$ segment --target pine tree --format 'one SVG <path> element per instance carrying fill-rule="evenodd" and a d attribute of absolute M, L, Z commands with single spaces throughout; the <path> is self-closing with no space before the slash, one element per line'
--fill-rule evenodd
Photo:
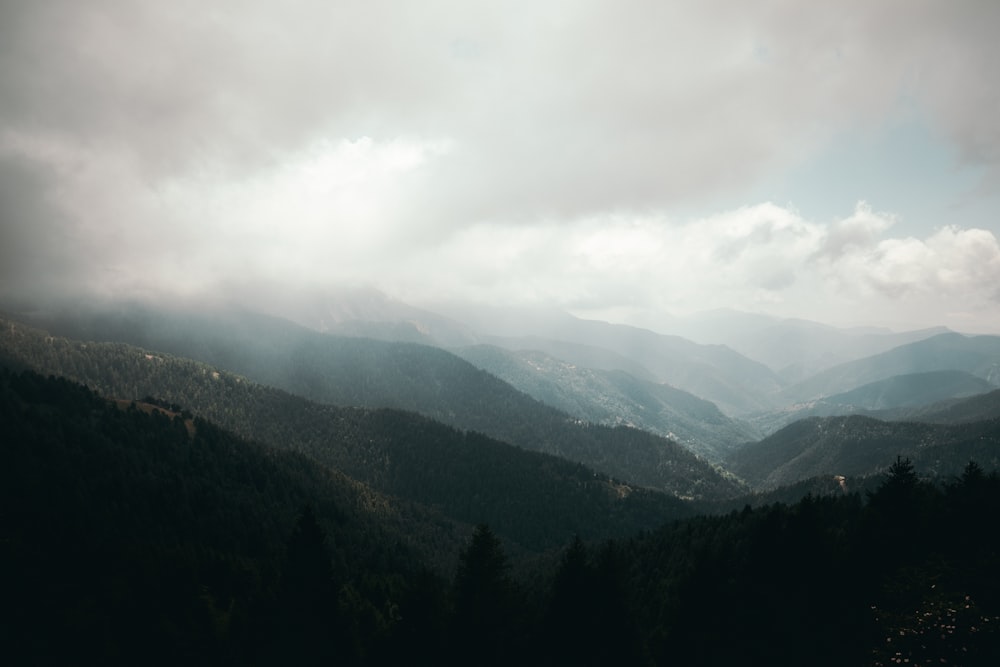
<path fill-rule="evenodd" d="M 453 643 L 458 652 L 458 658 L 466 664 L 506 664 L 506 656 L 511 647 L 514 622 L 514 586 L 509 576 L 509 564 L 500 541 L 485 523 L 476 527 L 469 545 L 461 555 L 454 583 L 454 604 Z"/>
<path fill-rule="evenodd" d="M 915 488 L 919 480 L 914 469 L 914 466 L 909 458 L 904 459 L 897 455 L 896 461 L 889 467 L 887 479 L 882 487 L 890 492 L 907 492 Z"/>
<path fill-rule="evenodd" d="M 603 630 L 597 625 L 601 610 L 597 608 L 597 589 L 594 568 L 590 565 L 586 546 L 577 535 L 563 554 L 553 581 L 547 621 L 547 637 L 550 661 L 553 665 L 587 665 L 598 659 L 599 654 L 594 651 L 595 642 Z"/>
<path fill-rule="evenodd" d="M 297 664 L 327 664 L 335 656 L 338 637 L 337 590 L 333 577 L 333 568 L 325 533 L 319 524 L 312 508 L 306 505 L 301 511 L 287 544 L 282 573 L 279 608 L 281 633 L 277 654 L 289 657 L 289 662 Z"/>
<path fill-rule="evenodd" d="M 886 527 L 893 536 L 898 537 L 912 529 L 911 523 L 918 514 L 918 510 L 924 509 L 920 502 L 923 496 L 924 486 L 919 479 L 909 458 L 898 457 L 888 469 L 885 479 L 875 492 L 869 494 L 869 504 L 877 519 L 892 526 Z"/>

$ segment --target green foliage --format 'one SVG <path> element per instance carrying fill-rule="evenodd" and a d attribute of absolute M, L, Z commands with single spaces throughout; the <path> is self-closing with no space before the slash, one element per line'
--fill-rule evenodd
<path fill-rule="evenodd" d="M 370 410 L 320 405 L 197 362 L 114 343 L 77 343 L 12 323 L 0 330 L 0 342 L 42 372 L 62 374 L 95 387 L 104 395 L 116 397 L 158 396 L 164 403 L 180 405 L 243 436 L 277 449 L 299 452 L 380 492 L 435 508 L 448 517 L 471 525 L 485 520 L 505 537 L 533 550 L 561 545 L 576 532 L 589 538 L 623 536 L 690 513 L 686 506 L 676 498 L 620 483 L 579 465 L 550 455 L 519 449 L 473 432 L 466 433 L 419 415 L 392 410 Z M 667 442 L 636 430 L 593 427 L 627 460 Z M 394 520 L 383 499 L 370 498 L 371 510 Z M 694 493 L 704 486 L 696 474 L 688 479 Z M 441 537 L 418 534 L 413 537 L 432 544 Z"/>
<path fill-rule="evenodd" d="M 907 457 L 924 473 L 942 477 L 958 474 L 967 461 L 974 458 L 990 469 L 1000 468 L 1000 419 L 958 424 L 930 424 L 911 422 L 887 422 L 860 416 L 846 417 L 810 418 L 793 423 L 759 442 L 746 445 L 734 453 L 727 462 L 731 470 L 757 488 L 773 488 L 811 477 L 841 475 L 856 477 L 877 473 L 889 461 L 900 455 Z"/>
<path fill-rule="evenodd" d="M 917 664 L 946 655 L 928 642 L 932 617 L 945 618 L 966 595 L 976 602 L 975 611 L 954 616 L 969 656 L 997 655 L 998 637 L 987 632 L 1000 608 L 995 567 L 997 536 L 980 524 L 975 532 L 956 525 L 956 517 L 965 516 L 964 526 L 977 519 L 961 510 L 957 500 L 970 490 L 960 481 L 944 492 L 912 477 L 906 461 L 899 461 L 866 506 L 857 495 L 809 497 L 793 505 L 775 505 L 677 523 L 630 544 L 632 586 L 641 593 L 638 604 L 640 625 L 655 629 L 649 637 L 650 652 L 658 664 L 863 664 L 895 655 L 886 653 L 886 639 L 906 631 L 909 662 Z M 979 497 L 982 512 L 994 509 L 1000 494 L 1000 480 L 992 476 L 988 492 Z M 955 660 L 946 664 L 994 664 Z"/>
<path fill-rule="evenodd" d="M 487 345 L 457 349 L 456 354 L 507 382 L 538 400 L 577 418 L 596 424 L 613 425 L 626 424 L 676 441 L 710 461 L 719 462 L 736 444 L 755 439 L 757 434 L 744 425 L 728 418 L 712 403 L 664 383 L 640 379 L 620 370 L 599 370 L 563 361 L 536 351 L 511 351 Z"/>
<path fill-rule="evenodd" d="M 896 376 L 944 371 L 963 371 L 985 379 L 995 378 L 995 365 L 1000 353 L 1000 336 L 968 336 L 953 332 L 948 332 L 899 346 L 873 356 L 858 359 L 829 368 L 813 375 L 804 381 L 787 389 L 782 393 L 793 402 L 805 402 L 821 396 L 830 396 L 855 389 L 869 383 Z"/>
<path fill-rule="evenodd" d="M 457 660 L 473 665 L 508 665 L 517 653 L 515 644 L 517 640 L 516 617 L 517 592 L 509 574 L 509 564 L 500 541 L 486 524 L 480 524 L 476 528 L 466 549 L 461 553 L 454 583 L 454 608 L 452 637 Z"/>
<path fill-rule="evenodd" d="M 67 380 L 0 371 L 0 415 L 4 433 L 0 469 L 0 505 L 3 509 L 4 537 L 0 544 L 0 584 L 5 592 L 2 604 L 5 655 L 19 665 L 25 658 L 41 664 L 134 662 L 137 654 L 150 664 L 253 663 L 295 643 L 310 656 L 323 654 L 321 638 L 347 622 L 335 612 L 336 571 L 345 583 L 379 581 L 433 559 L 402 545 L 406 535 L 370 517 L 365 490 L 297 454 L 277 452 L 240 440 L 200 419 L 192 436 L 181 419 L 116 405 Z M 405 530 L 434 534 L 433 523 L 417 512 L 397 506 Z M 367 606 L 381 610 L 389 599 L 384 592 L 367 584 L 358 589 Z M 284 632 L 295 618 L 325 625 L 304 634 L 301 622 L 291 634 Z M 314 506 L 292 529 L 299 506 Z M 328 532 L 337 536 L 334 545 L 322 536 Z"/>
<path fill-rule="evenodd" d="M 989 461 L 962 462 L 945 485 L 922 480 L 918 459 L 897 458 L 870 494 L 839 492 L 663 523 L 670 514 L 664 496 L 636 490 L 571 463 L 392 410 L 351 410 L 313 404 L 201 364 L 116 345 L 74 343 L 15 328 L 4 330 L 8 347 L 36 367 L 76 372 L 118 397 L 160 396 L 157 400 L 114 402 L 66 379 L 0 370 L 0 501 L 4 530 L 0 545 L 0 640 L 11 663 L 175 664 L 702 664 L 834 665 L 853 664 L 996 664 L 1000 655 L 1000 540 L 989 521 L 1000 514 L 1000 480 Z M 261 435 L 259 445 L 220 429 L 205 415 Z M 183 406 L 200 415 L 190 425 L 175 408 Z M 473 530 L 453 518 L 490 522 Z M 982 424 L 966 432 L 970 438 L 989 434 Z M 371 488 L 338 471 L 366 478 Z"/>
<path fill-rule="evenodd" d="M 581 463 L 607 476 L 681 496 L 714 496 L 738 493 L 739 486 L 676 442 L 633 429 L 588 426 L 564 413 L 541 403 L 447 351 L 423 345 L 327 335 L 309 330 L 280 319 L 245 312 L 220 312 L 200 315 L 160 312 L 136 307 L 114 315 L 96 316 L 89 322 L 80 318 L 63 322 L 61 327 L 75 337 L 129 343 L 163 353 L 194 359 L 319 403 L 368 408 L 390 408 L 415 412 L 459 429 L 478 432 L 525 449 L 551 454 Z M 93 382 L 87 375 L 66 373 L 85 382 Z"/>
<path fill-rule="evenodd" d="M 933 423 L 944 423 L 957 424 L 1000 419 L 1000 389 L 969 398 L 946 401 L 907 412 L 900 418 L 904 418 L 908 421 L 917 421 Z"/>

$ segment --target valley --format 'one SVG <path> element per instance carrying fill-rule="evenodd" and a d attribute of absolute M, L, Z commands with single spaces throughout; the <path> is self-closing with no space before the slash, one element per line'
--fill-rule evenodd
<path fill-rule="evenodd" d="M 349 664 L 392 664 L 410 643 L 426 660 L 457 665 L 485 630 L 460 612 L 473 559 L 492 556 L 491 623 L 506 639 L 495 655 L 540 664 L 564 664 L 557 654 L 664 664 L 679 656 L 708 655 L 714 665 L 734 658 L 687 618 L 706 604 L 695 590 L 710 591 L 735 615 L 752 598 L 772 611 L 788 603 L 847 620 L 865 640 L 829 651 L 830 665 L 877 644 L 875 637 L 910 622 L 897 599 L 876 592 L 902 567 L 893 554 L 914 536 L 895 525 L 896 543 L 871 541 L 892 522 L 923 520 L 962 550 L 915 550 L 919 575 L 905 584 L 928 610 L 938 600 L 917 590 L 927 575 L 942 583 L 945 600 L 974 591 L 980 621 L 996 613 L 994 578 L 981 572 L 993 533 L 953 533 L 967 518 L 959 503 L 988 507 L 1000 500 L 1000 390 L 995 386 L 1000 339 L 929 331 L 912 335 L 839 333 L 838 362 L 809 374 L 777 371 L 726 346 L 549 314 L 537 331 L 510 323 L 491 331 L 415 308 L 397 309 L 378 299 L 379 319 L 366 320 L 363 301 L 325 314 L 322 332 L 274 315 L 235 308 L 165 308 L 144 304 L 7 315 L 0 319 L 0 358 L 9 469 L 5 492 L 40 508 L 20 517 L 4 558 L 32 574 L 14 591 L 40 586 L 53 598 L 83 572 L 75 567 L 47 583 L 31 561 L 57 568 L 55 555 L 38 556 L 48 539 L 34 529 L 41 517 L 53 527 L 54 549 L 74 539 L 90 575 L 87 602 L 133 633 L 133 640 L 106 640 L 121 649 L 160 638 L 148 625 L 120 616 L 139 602 L 105 597 L 103 587 L 148 587 L 141 572 L 115 574 L 125 551 L 140 549 L 142 566 L 176 580 L 160 621 L 175 634 L 201 638 L 164 658 L 213 655 L 218 662 L 269 664 L 289 655 L 331 655 L 334 637 L 350 642 Z M 821 544 L 826 571 L 844 592 L 842 602 L 821 612 L 784 583 L 796 571 L 808 590 L 821 584 L 804 565 Z M 780 631 L 782 652 L 758 649 L 759 660 L 794 665 L 794 648 L 829 643 L 824 632 L 792 623 Z M 733 616 L 732 645 L 750 646 L 753 634 L 774 632 Z M 850 579 L 864 557 L 860 543 L 883 561 L 861 581 Z M 68 615 L 59 621 L 90 647 L 94 631 Z M 592 640 L 570 651 L 562 641 L 595 621 Z M 19 632 L 35 638 L 29 624 L 44 611 L 30 606 Z M 945 576 L 930 564 L 943 557 L 958 568 Z M 717 588 L 721 570 L 731 571 L 736 589 Z M 901 515 L 899 494 L 923 499 Z M 869 599 L 889 611 L 878 619 L 868 616 Z M 315 565 L 290 565 L 301 547 Z M 773 585 L 766 593 L 753 583 L 763 572 Z M 311 571 L 310 594 L 293 581 Z M 226 630 L 207 634 L 197 617 Z M 183 593 L 191 585 L 209 592 L 197 598 Z M 967 635 L 975 620 L 953 620 Z M 52 486 L 65 490 L 44 499 L 39 493 Z M 295 628 L 278 619 L 302 618 Z M 183 552 L 183 566 L 167 565 Z"/>
<path fill-rule="evenodd" d="M 556 2 L 192 2 L 0 1 L 0 667 L 88 665 L 107 667 L 851 667 L 1000 665 L 1000 279 L 1000 2 Z"/>
<path fill-rule="evenodd" d="M 874 476 L 895 455 L 911 457 L 923 474 L 941 478 L 957 474 L 971 445 L 935 448 L 927 443 L 956 440 L 922 416 L 945 408 L 959 413 L 967 401 L 983 405 L 980 421 L 988 425 L 998 412 L 990 401 L 1000 369 L 1000 336 L 968 336 L 932 329 L 901 333 L 868 329 L 846 330 L 795 320 L 782 321 L 722 310 L 675 322 L 676 329 L 712 342 L 702 343 L 631 327 L 583 320 L 555 311 L 446 306 L 440 313 L 395 301 L 373 291 L 342 291 L 287 300 L 285 311 L 298 321 L 220 304 L 160 307 L 137 302 L 39 311 L 24 319 L 39 327 L 36 336 L 61 334 L 77 340 L 122 344 L 201 363 L 324 406 L 411 412 L 461 431 L 480 433 L 496 441 L 580 463 L 609 478 L 687 499 L 711 501 L 755 490 L 755 485 L 786 485 L 819 475 Z M 891 423 L 907 422 L 907 436 L 882 438 L 861 460 L 841 443 L 830 444 L 830 433 L 846 432 L 853 443 L 868 439 L 840 426 L 848 415 L 887 423 L 871 432 L 887 433 L 905 428 Z M 798 422 L 825 425 L 810 437 L 809 451 L 822 452 L 815 464 L 803 465 L 804 445 L 789 446 L 775 459 L 761 455 Z M 792 380 L 776 356 L 783 346 L 790 361 L 815 372 Z M 751 474 L 745 463 L 750 458 L 768 470 Z M 722 341 L 760 355 L 762 363 L 740 353 Z M 186 391 L 177 389 L 169 400 L 183 401 Z M 63 374 L 59 362 L 44 371 Z M 166 391 L 152 383 L 148 394 Z M 74 379 L 92 382 L 84 373 Z"/>

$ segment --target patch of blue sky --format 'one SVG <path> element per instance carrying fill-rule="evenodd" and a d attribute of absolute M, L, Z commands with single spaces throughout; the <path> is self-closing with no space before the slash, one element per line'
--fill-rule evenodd
<path fill-rule="evenodd" d="M 836 135 L 823 151 L 781 173 L 768 176 L 750 188 L 747 204 L 767 201 L 794 208 L 805 218 L 819 222 L 827 222 L 850 215 L 858 201 L 864 200 L 876 211 L 891 213 L 899 219 L 890 234 L 923 237 L 948 224 L 964 228 L 984 228 L 1000 236 L 1000 193 L 989 193 L 980 188 L 985 176 L 985 168 L 962 163 L 946 138 L 935 132 L 914 114 L 878 128 L 855 128 Z"/>

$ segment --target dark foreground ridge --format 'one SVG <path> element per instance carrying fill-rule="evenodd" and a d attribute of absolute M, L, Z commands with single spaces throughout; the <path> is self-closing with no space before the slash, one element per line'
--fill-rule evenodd
<path fill-rule="evenodd" d="M 876 492 L 829 496 L 673 522 L 630 538 L 593 542 L 569 539 L 561 549 L 533 556 L 511 548 L 485 524 L 472 530 L 421 507 L 379 496 L 305 455 L 252 444 L 197 418 L 192 433 L 182 415 L 117 405 L 67 380 L 1 371 L 0 414 L 4 430 L 0 484 L 5 530 L 2 543 L 2 639 L 10 664 L 494 664 L 783 665 L 996 664 L 1000 653 L 1000 575 L 997 571 L 998 541 L 991 522 L 1000 510 L 1000 479 L 972 464 L 946 486 L 920 481 L 907 460 L 897 460 Z"/>

